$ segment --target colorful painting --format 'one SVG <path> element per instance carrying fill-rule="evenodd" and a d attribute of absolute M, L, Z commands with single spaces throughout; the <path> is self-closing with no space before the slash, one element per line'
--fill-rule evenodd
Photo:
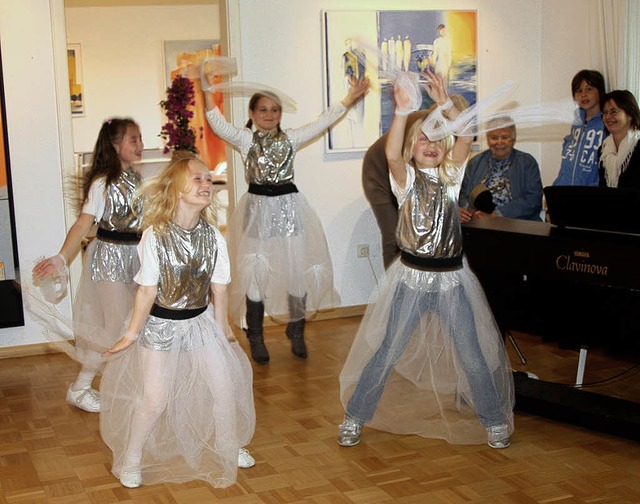
<path fill-rule="evenodd" d="M 164 41 L 164 50 L 166 83 L 168 88 L 176 76 L 182 75 L 192 80 L 195 94 L 194 116 L 191 120 L 191 125 L 196 133 L 196 148 L 201 159 L 211 170 L 215 170 L 222 163 L 226 162 L 226 143 L 213 133 L 206 120 L 206 108 L 200 80 L 200 64 L 207 58 L 213 56 L 220 56 L 221 52 L 220 44 L 214 40 L 188 40 L 186 41 Z M 220 111 L 224 112 L 222 92 L 214 94 L 214 100 Z"/>
<path fill-rule="evenodd" d="M 70 96 L 70 101 L 72 117 L 78 117 L 83 116 L 85 112 L 84 101 L 82 66 L 82 61 L 80 44 L 68 44 L 67 53 Z"/>
<path fill-rule="evenodd" d="M 393 111 L 392 85 L 386 73 L 394 69 L 419 73 L 430 67 L 442 76 L 446 83 L 449 94 L 462 94 L 471 105 L 477 100 L 477 11 L 422 10 L 418 11 L 327 11 L 323 13 L 326 97 L 328 105 L 342 99 L 346 93 L 352 76 L 368 75 L 372 83 L 372 89 L 364 99 L 350 110 L 346 118 L 328 132 L 326 144 L 327 152 L 365 151 L 377 138 L 389 128 Z M 428 95 L 423 91 L 423 108 L 432 105 Z"/>

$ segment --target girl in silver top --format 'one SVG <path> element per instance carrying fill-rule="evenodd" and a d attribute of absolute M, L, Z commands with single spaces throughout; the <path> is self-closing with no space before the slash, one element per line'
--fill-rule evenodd
<path fill-rule="evenodd" d="M 318 216 L 295 186 L 293 163 L 296 151 L 341 119 L 350 107 L 364 96 L 368 88 L 368 79 L 354 80 L 346 97 L 326 110 L 313 122 L 299 128 L 282 130 L 280 126 L 282 107 L 281 99 L 271 91 L 258 92 L 251 97 L 249 105 L 249 120 L 245 128 L 238 128 L 228 123 L 217 108 L 209 91 L 205 91 L 208 122 L 215 133 L 238 150 L 244 161 L 245 177 L 250 189 L 242 197 L 229 221 L 228 232 L 234 279 L 230 297 L 230 311 L 239 325 L 245 315 L 252 356 L 257 363 L 269 362 L 269 354 L 264 344 L 262 324 L 265 312 L 277 320 L 288 323 L 286 333 L 292 343 L 292 351 L 298 358 L 306 358 L 307 351 L 303 336 L 305 320 L 319 309 L 332 307 L 338 304 L 338 295 L 333 285 L 333 270 L 325 234 Z"/>
<path fill-rule="evenodd" d="M 449 135 L 439 140 L 430 140 L 417 121 L 409 131 L 403 153 L 403 138 L 411 101 L 405 88 L 395 83 L 396 110 L 386 145 L 391 187 L 399 202 L 399 218 L 396 237 L 402 255 L 388 268 L 377 299 L 369 305 L 340 375 L 341 400 L 347 414 L 339 428 L 338 443 L 343 446 L 357 445 L 364 424 L 385 431 L 443 439 L 455 444 L 476 444 L 486 442 L 493 448 L 507 448 L 513 428 L 514 387 L 512 373 L 502 338 L 479 281 L 464 261 L 457 198 L 473 138 L 469 136 L 454 137 Z M 442 77 L 427 69 L 425 87 L 438 112 L 444 111 L 453 120 L 459 113 L 444 89 Z"/>
<path fill-rule="evenodd" d="M 112 118 L 103 123 L 94 148 L 91 168 L 83 178 L 83 203 L 80 215 L 69 231 L 58 254 L 39 263 L 33 269 L 34 280 L 43 279 L 61 270 L 75 258 L 94 225 L 98 227 L 96 239 L 92 240 L 84 252 L 82 273 L 73 308 L 73 328 L 75 336 L 75 355 L 82 364 L 79 374 L 67 391 L 67 402 L 85 411 L 96 412 L 100 410 L 99 394 L 91 385 L 102 365 L 100 355 L 120 337 L 124 328 L 124 322 L 132 307 L 135 293 L 133 278 L 140 266 L 136 248 L 140 235 L 139 204 L 132 203 L 142 180 L 135 166 L 142 158 L 143 144 L 139 126 L 130 118 Z"/>
<path fill-rule="evenodd" d="M 107 355 L 120 354 L 115 358 L 109 359 L 102 378 L 102 409 L 100 417 L 101 437 L 113 452 L 112 470 L 123 486 L 131 488 L 164 482 L 179 483 L 194 480 L 204 480 L 216 487 L 228 487 L 236 482 L 238 467 L 249 468 L 256 462 L 243 447 L 251 440 L 255 429 L 255 410 L 253 401 L 251 364 L 235 338 L 228 321 L 227 306 L 227 286 L 231 280 L 228 254 L 225 240 L 215 224 L 216 209 L 212 205 L 212 177 L 206 165 L 193 155 L 182 155 L 170 163 L 164 171 L 141 189 L 144 200 L 144 231 L 139 247 L 141 267 L 134 279 L 139 285 L 130 322 L 121 339 L 107 351 Z"/>

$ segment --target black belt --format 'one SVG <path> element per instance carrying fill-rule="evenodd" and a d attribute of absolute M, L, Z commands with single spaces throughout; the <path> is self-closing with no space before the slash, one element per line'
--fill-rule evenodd
<path fill-rule="evenodd" d="M 208 306 L 200 307 L 202 308 L 186 309 L 178 309 L 178 310 L 166 308 L 158 305 L 154 303 L 151 310 L 150 314 L 156 317 L 165 319 L 178 320 L 184 320 L 196 317 L 202 313 L 206 310 Z"/>
<path fill-rule="evenodd" d="M 97 237 L 104 239 L 106 241 L 120 242 L 139 243 L 140 239 L 140 235 L 138 233 L 128 232 L 124 232 L 112 231 L 101 228 L 98 228 L 97 233 Z"/>
<path fill-rule="evenodd" d="M 292 193 L 298 192 L 297 186 L 293 183 L 289 183 L 277 185 L 266 185 L 250 183 L 249 185 L 248 192 L 254 194 L 268 196 L 277 196 Z"/>
<path fill-rule="evenodd" d="M 462 268 L 462 256 L 458 256 L 450 258 L 425 258 L 416 256 L 404 251 L 401 251 L 401 261 L 406 265 L 415 269 L 418 269 L 426 271 L 448 271 L 460 269 Z"/>

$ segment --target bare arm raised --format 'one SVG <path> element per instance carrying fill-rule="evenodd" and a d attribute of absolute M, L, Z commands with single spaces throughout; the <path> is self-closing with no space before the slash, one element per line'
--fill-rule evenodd
<path fill-rule="evenodd" d="M 406 181 L 406 169 L 402 151 L 408 114 L 406 113 L 411 107 L 411 98 L 406 92 L 404 88 L 395 82 L 394 87 L 395 113 L 393 120 L 390 128 L 388 134 L 385 150 L 389 170 L 399 187 L 404 188 Z"/>
<path fill-rule="evenodd" d="M 453 120 L 461 113 L 456 107 L 449 97 L 446 90 L 441 76 L 429 69 L 421 74 L 428 80 L 423 86 L 431 98 L 443 111 L 446 118 Z M 458 164 L 462 164 L 468 157 L 473 139 L 471 136 L 458 136 L 451 152 L 451 159 Z"/>
<path fill-rule="evenodd" d="M 350 85 L 348 93 L 342 101 L 342 103 L 346 108 L 350 107 L 365 96 L 369 88 L 369 80 L 366 76 L 358 79 L 354 77 L 350 77 Z"/>

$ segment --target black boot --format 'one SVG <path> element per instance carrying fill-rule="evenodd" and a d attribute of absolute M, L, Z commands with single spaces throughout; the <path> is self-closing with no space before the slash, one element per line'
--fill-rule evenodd
<path fill-rule="evenodd" d="M 264 342 L 263 331 L 264 305 L 262 301 L 255 302 L 247 298 L 246 303 L 247 310 L 246 319 L 248 327 L 246 331 L 250 345 L 251 355 L 254 361 L 260 364 L 269 363 L 269 354 Z"/>
<path fill-rule="evenodd" d="M 289 295 L 288 299 L 289 311 L 292 322 L 289 322 L 286 329 L 286 335 L 291 341 L 291 347 L 292 351 L 296 357 L 303 359 L 307 359 L 307 350 L 304 338 L 305 317 L 306 295 L 300 298 Z"/>

